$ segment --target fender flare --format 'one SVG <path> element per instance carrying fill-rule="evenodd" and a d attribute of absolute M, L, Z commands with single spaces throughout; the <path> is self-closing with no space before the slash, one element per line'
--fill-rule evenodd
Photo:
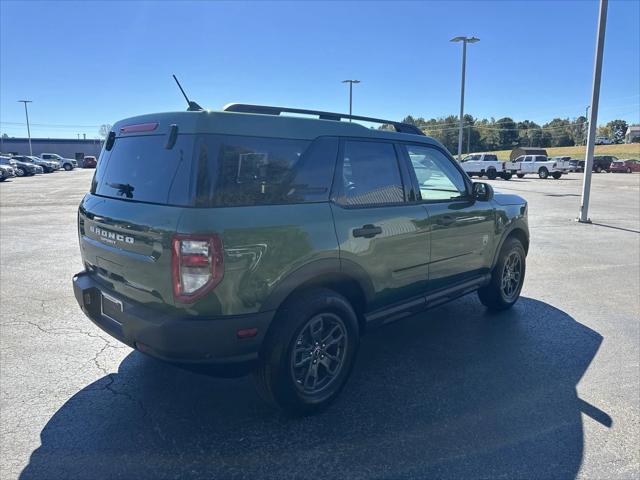
<path fill-rule="evenodd" d="M 512 232 L 519 230 L 529 240 L 529 235 L 527 223 L 522 218 L 518 218 L 513 221 L 504 231 L 501 236 L 499 243 L 495 251 L 493 260 L 491 266 L 491 271 L 496 265 L 501 251 L 505 241 L 509 237 Z M 528 247 L 525 245 L 526 253 L 528 253 Z"/>
<path fill-rule="evenodd" d="M 330 278 L 334 275 L 336 279 L 343 279 L 346 277 L 356 282 L 361 289 L 364 295 L 366 304 L 369 304 L 373 297 L 375 291 L 369 276 L 364 269 L 354 262 L 336 257 L 321 259 L 310 262 L 288 274 L 267 297 L 262 305 L 261 311 L 277 310 L 289 295 L 300 286 L 321 277 Z"/>

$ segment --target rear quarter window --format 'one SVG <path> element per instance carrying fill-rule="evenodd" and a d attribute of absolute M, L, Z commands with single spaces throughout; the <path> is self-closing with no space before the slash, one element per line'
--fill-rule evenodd
<path fill-rule="evenodd" d="M 338 141 L 331 137 L 320 137 L 313 141 L 292 139 L 221 135 L 201 135 L 196 144 L 196 160 L 195 205 L 200 207 L 215 206 L 238 206 L 305 203 L 328 201 L 338 149 Z"/>

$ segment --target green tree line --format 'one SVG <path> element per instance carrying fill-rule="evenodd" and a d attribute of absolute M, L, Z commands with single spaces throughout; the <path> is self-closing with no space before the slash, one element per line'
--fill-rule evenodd
<path fill-rule="evenodd" d="M 519 146 L 526 147 L 556 147 L 580 145 L 585 144 L 587 132 L 587 119 L 583 116 L 572 118 L 556 118 L 542 125 L 529 120 L 516 121 L 509 117 L 484 119 L 479 119 L 467 114 L 464 118 L 463 139 L 463 152 L 474 152 L 513 149 Z M 409 115 L 401 121 L 417 126 L 427 135 L 439 140 L 450 152 L 457 152 L 458 148 L 459 122 L 457 116 L 452 115 L 439 118 L 425 119 L 421 117 L 415 118 Z M 602 135 L 621 142 L 624 138 L 628 126 L 625 120 L 614 120 L 598 128 L 598 135 Z"/>

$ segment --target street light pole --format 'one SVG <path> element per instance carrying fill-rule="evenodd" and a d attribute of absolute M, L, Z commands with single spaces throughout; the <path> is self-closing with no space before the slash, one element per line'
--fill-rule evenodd
<path fill-rule="evenodd" d="M 18 102 L 24 103 L 25 112 L 27 125 L 28 135 L 29 148 L 30 156 L 34 155 L 33 154 L 31 141 L 30 130 L 29 120 L 28 113 L 27 105 L 28 103 L 32 103 L 32 101 L 28 100 L 19 100 Z"/>
<path fill-rule="evenodd" d="M 452 42 L 463 42 L 462 70 L 461 87 L 460 115 L 459 122 L 458 156 L 458 161 L 460 161 L 462 153 L 463 133 L 464 100 L 465 83 L 466 65 L 466 51 L 467 43 L 475 43 L 479 41 L 479 39 L 475 37 L 466 37 L 460 36 L 449 40 Z"/>
<path fill-rule="evenodd" d="M 361 82 L 358 80 L 343 80 L 342 83 L 349 83 L 349 116 L 353 115 L 352 114 L 352 90 L 353 84 L 357 84 Z M 351 118 L 349 120 L 351 123 Z"/>
<path fill-rule="evenodd" d="M 602 64 L 604 46 L 607 12 L 608 0 L 600 0 L 597 37 L 591 103 L 591 112 L 588 125 L 588 131 L 582 194 L 579 216 L 577 220 L 582 223 L 592 223 L 588 217 L 588 212 L 593 161 L 594 147 L 597 123 L 597 117 L 599 104 Z"/>
<path fill-rule="evenodd" d="M 590 106 L 586 106 L 585 115 L 585 123 L 583 131 L 584 131 L 584 141 L 586 147 L 587 141 L 587 134 L 589 122 L 588 120 L 589 116 L 589 112 Z"/>

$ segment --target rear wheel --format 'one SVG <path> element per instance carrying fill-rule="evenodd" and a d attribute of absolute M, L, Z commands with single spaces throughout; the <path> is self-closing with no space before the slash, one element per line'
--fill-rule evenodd
<path fill-rule="evenodd" d="M 632 173 L 632 171 L 630 167 L 627 167 L 626 172 L 627 173 Z"/>
<path fill-rule="evenodd" d="M 556 179 L 560 179 L 562 175 L 562 173 L 560 172 L 553 172 L 552 175 L 553 178 Z"/>
<path fill-rule="evenodd" d="M 478 290 L 478 295 L 481 302 L 484 305 L 490 310 L 497 311 L 508 309 L 518 300 L 524 280 L 526 265 L 526 256 L 524 248 L 521 242 L 515 238 L 508 238 L 502 248 L 498 261 L 492 272 L 490 283 L 486 286 Z"/>
<path fill-rule="evenodd" d="M 497 177 L 497 173 L 495 169 L 492 168 L 487 171 L 487 178 L 490 180 L 495 180 Z"/>
<path fill-rule="evenodd" d="M 520 173 L 519 174 L 518 172 L 517 177 L 521 179 L 524 178 L 525 175 Z"/>
<path fill-rule="evenodd" d="M 549 175 L 549 173 L 546 167 L 541 167 L 538 172 L 539 178 L 544 179 L 546 179 Z"/>
<path fill-rule="evenodd" d="M 597 173 L 600 173 L 604 170 L 599 166 L 598 165 L 595 169 L 596 174 Z"/>
<path fill-rule="evenodd" d="M 331 290 L 321 288 L 309 291 L 288 300 L 278 313 L 265 341 L 260 363 L 253 375 L 254 384 L 261 397 L 270 404 L 295 414 L 309 414 L 323 409 L 336 398 L 346 383 L 353 366 L 359 343 L 359 334 L 357 316 L 348 301 L 342 296 Z"/>
<path fill-rule="evenodd" d="M 505 180 L 510 180 L 512 178 L 512 174 L 507 172 L 506 172 L 502 174 L 502 178 Z"/>

